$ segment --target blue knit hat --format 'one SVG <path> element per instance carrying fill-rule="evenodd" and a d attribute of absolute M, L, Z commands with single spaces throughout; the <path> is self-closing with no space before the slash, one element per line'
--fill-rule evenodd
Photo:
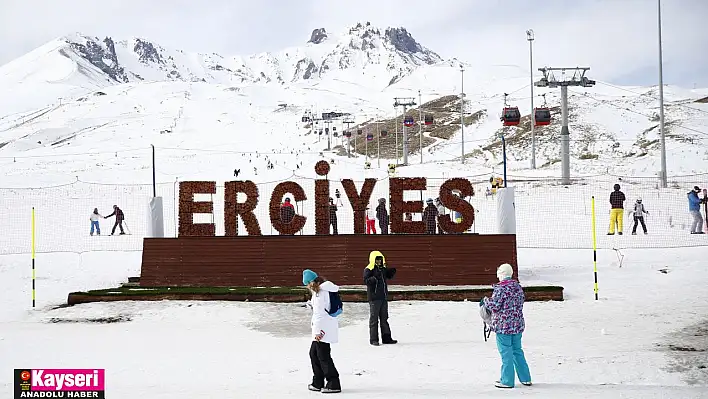
<path fill-rule="evenodd" d="M 311 282 L 319 276 L 313 271 L 308 269 L 307 269 L 303 271 L 303 276 L 302 281 L 305 286 L 309 284 Z"/>

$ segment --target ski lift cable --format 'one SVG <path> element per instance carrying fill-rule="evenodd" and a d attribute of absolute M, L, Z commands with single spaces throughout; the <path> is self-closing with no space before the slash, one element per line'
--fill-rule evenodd
<path fill-rule="evenodd" d="M 656 98 L 656 95 L 651 93 L 652 92 L 641 93 L 619 86 L 606 82 L 596 80 L 596 82 L 606 86 L 614 88 L 628 92 L 634 94 L 638 96 L 645 96 L 653 98 Z M 703 113 L 708 114 L 708 111 L 699 108 L 695 108 L 683 103 L 669 104 L 675 106 L 680 106 L 696 111 Z"/>

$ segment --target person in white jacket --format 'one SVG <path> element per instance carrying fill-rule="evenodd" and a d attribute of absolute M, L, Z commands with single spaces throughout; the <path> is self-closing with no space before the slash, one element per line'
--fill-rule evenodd
<path fill-rule="evenodd" d="M 309 352 L 313 373 L 312 383 L 308 385 L 308 390 L 326 393 L 337 393 L 342 391 L 338 373 L 331 356 L 331 344 L 338 342 L 338 319 L 330 314 L 331 308 L 330 293 L 336 293 L 340 290 L 337 285 L 319 276 L 313 271 L 308 269 L 303 271 L 303 284 L 311 291 L 312 297 L 309 303 L 313 311 L 311 320 L 312 336 L 313 340 Z"/>
<path fill-rule="evenodd" d="M 99 220 L 104 217 L 103 216 L 99 214 L 97 208 L 94 208 L 93 212 L 90 217 L 91 224 L 91 228 L 90 235 L 93 236 L 94 232 L 95 230 L 97 234 L 97 235 L 101 235 L 100 231 Z"/>

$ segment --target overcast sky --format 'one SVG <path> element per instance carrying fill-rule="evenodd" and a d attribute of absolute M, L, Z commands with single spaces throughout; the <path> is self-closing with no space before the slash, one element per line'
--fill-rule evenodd
<path fill-rule="evenodd" d="M 403 26 L 422 44 L 446 58 L 455 57 L 479 65 L 514 64 L 528 68 L 529 57 L 525 31 L 530 28 L 535 31 L 534 66 L 590 66 L 589 77 L 621 84 L 656 84 L 658 80 L 657 0 L 433 0 L 364 0 L 348 1 L 316 0 L 203 0 L 123 0 L 107 2 L 92 0 L 0 0 L 0 65 L 5 63 L 57 37 L 73 32 L 119 40 L 135 36 L 143 37 L 167 47 L 200 52 L 216 52 L 222 55 L 243 55 L 305 44 L 314 28 L 324 27 L 329 31 L 341 31 L 359 21 L 369 21 L 378 27 Z M 708 88 L 708 37 L 705 26 L 708 20 L 708 0 L 662 0 L 665 83 Z"/>

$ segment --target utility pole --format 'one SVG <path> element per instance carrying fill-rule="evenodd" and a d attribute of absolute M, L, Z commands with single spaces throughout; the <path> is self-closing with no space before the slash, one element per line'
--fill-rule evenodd
<path fill-rule="evenodd" d="M 586 77 L 585 73 L 591 68 L 587 67 L 563 68 L 553 68 L 547 67 L 538 69 L 543 73 L 543 78 L 534 84 L 538 87 L 561 88 L 561 103 L 562 117 L 561 138 L 562 184 L 566 185 L 570 184 L 570 146 L 568 122 L 568 105 L 567 90 L 568 86 L 574 86 L 589 87 L 594 86 L 596 82 Z M 567 79 L 565 75 L 565 71 L 573 71 L 573 75 Z M 561 71 L 561 79 L 556 78 L 554 71 Z"/>
<path fill-rule="evenodd" d="M 381 136 L 379 130 L 379 123 L 381 123 L 377 114 L 376 118 L 376 122 L 377 140 L 377 167 L 380 168 L 380 148 Z"/>
<path fill-rule="evenodd" d="M 460 64 L 461 80 L 460 108 L 460 114 L 461 136 L 461 150 L 462 154 L 461 159 L 461 163 L 464 164 L 465 162 L 464 139 L 464 96 L 465 98 L 464 89 L 464 68 L 462 64 Z"/>
<path fill-rule="evenodd" d="M 395 100 L 394 107 L 403 107 L 403 116 L 404 124 L 402 125 L 403 153 L 403 165 L 408 165 L 408 140 L 406 128 L 405 123 L 406 114 L 408 106 L 415 106 L 416 104 L 413 98 L 400 98 L 396 97 Z"/>
<path fill-rule="evenodd" d="M 325 129 L 325 133 L 327 136 L 327 151 L 330 151 L 331 149 L 331 145 L 330 126 L 332 122 L 331 120 L 325 120 L 324 122 L 326 126 Z"/>
<path fill-rule="evenodd" d="M 532 138 L 531 149 L 531 168 L 536 170 L 536 153 L 535 130 L 535 123 L 534 100 L 534 93 L 533 70 L 533 41 L 535 38 L 534 30 L 530 29 L 526 31 L 526 32 L 529 43 L 530 67 L 530 77 L 531 83 L 530 87 L 531 93 L 531 134 Z"/>
<path fill-rule="evenodd" d="M 354 123 L 354 121 L 350 118 L 346 118 L 342 123 L 347 125 L 346 130 L 347 131 L 349 132 L 350 136 L 347 140 L 348 145 L 347 149 L 348 153 L 348 157 L 351 157 L 351 136 L 350 125 Z M 357 150 L 356 143 L 356 136 L 354 136 L 354 148 L 355 154 Z"/>
<path fill-rule="evenodd" d="M 662 188 L 667 188 L 667 173 L 666 156 L 665 135 L 664 122 L 665 124 L 664 107 L 663 84 L 663 62 L 662 41 L 661 18 L 661 0 L 657 0 L 658 4 L 658 20 L 659 70 L 659 98 L 660 134 L 661 156 L 661 175 L 660 179 Z"/>
<path fill-rule="evenodd" d="M 422 99 L 421 90 L 418 90 L 419 100 L 419 122 L 418 120 L 419 126 L 419 134 L 420 144 L 419 148 L 420 156 L 420 162 L 422 165 L 423 161 L 423 135 L 422 128 L 423 124 L 422 109 Z"/>

